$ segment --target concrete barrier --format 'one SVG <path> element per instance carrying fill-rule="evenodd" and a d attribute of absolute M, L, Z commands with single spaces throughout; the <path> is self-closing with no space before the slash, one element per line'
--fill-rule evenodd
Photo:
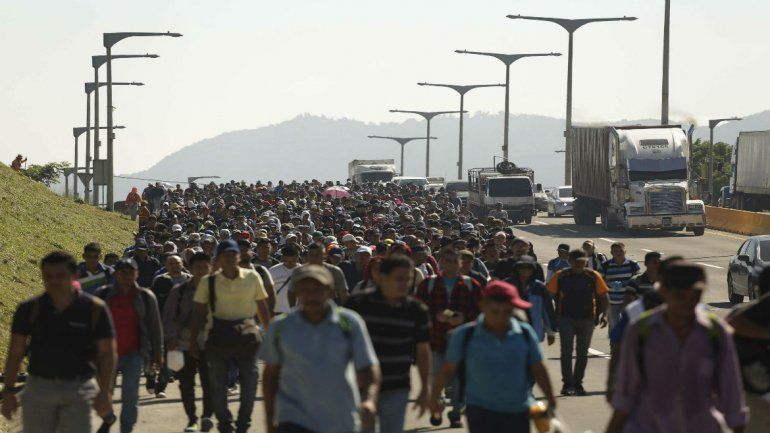
<path fill-rule="evenodd" d="M 706 206 L 706 213 L 707 227 L 718 230 L 747 235 L 759 235 L 770 234 L 770 215 L 725 208 Z"/>

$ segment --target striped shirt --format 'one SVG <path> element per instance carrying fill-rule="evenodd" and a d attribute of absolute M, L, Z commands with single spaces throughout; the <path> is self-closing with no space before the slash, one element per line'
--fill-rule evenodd
<path fill-rule="evenodd" d="M 111 278 L 113 271 L 113 269 L 99 262 L 99 270 L 93 273 L 87 270 L 85 263 L 79 264 L 78 269 L 77 281 L 80 286 L 80 288 L 84 293 L 93 294 L 98 288 L 112 283 Z"/>
<path fill-rule="evenodd" d="M 427 307 L 415 298 L 407 297 L 399 303 L 392 303 L 386 300 L 379 289 L 375 289 L 351 297 L 347 302 L 346 307 L 355 311 L 361 315 L 365 322 L 376 353 L 379 360 L 382 373 L 381 391 L 410 389 L 410 370 L 416 351 L 416 344 L 430 342 L 430 323 Z"/>
<path fill-rule="evenodd" d="M 625 259 L 622 264 L 618 264 L 614 259 L 606 260 L 602 265 L 602 274 L 606 282 L 609 289 L 608 294 L 610 304 L 622 304 L 626 293 L 628 284 L 633 277 L 640 271 L 639 265 L 634 261 L 629 259 Z"/>

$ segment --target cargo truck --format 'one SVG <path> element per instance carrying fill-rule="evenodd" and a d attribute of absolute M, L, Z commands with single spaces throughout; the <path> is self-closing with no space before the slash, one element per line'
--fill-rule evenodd
<path fill-rule="evenodd" d="M 351 182 L 359 184 L 370 182 L 390 182 L 396 174 L 395 160 L 391 159 L 380 159 L 376 160 L 354 160 L 349 163 L 348 170 L 348 177 Z"/>
<path fill-rule="evenodd" d="M 690 149 L 687 137 L 680 126 L 661 126 L 647 127 L 641 126 L 619 127 L 604 126 L 600 127 L 574 127 L 571 131 L 571 143 L 573 194 L 575 198 L 573 209 L 575 222 L 579 225 L 594 225 L 598 215 L 605 230 L 623 229 L 631 233 L 645 229 L 688 230 L 701 237 L 705 230 L 705 207 L 702 200 L 689 200 L 688 190 Z"/>
<path fill-rule="evenodd" d="M 533 189 L 534 173 L 532 169 L 517 166 L 511 162 L 505 161 L 493 167 L 469 169 L 468 174 L 468 206 L 471 212 L 479 218 L 485 218 L 489 212 L 494 209 L 498 203 L 502 203 L 503 209 L 507 211 L 510 220 L 516 223 L 530 224 L 535 211 L 534 194 Z"/>
<path fill-rule="evenodd" d="M 758 131 L 754 132 L 741 132 L 733 152 L 731 168 L 732 174 L 730 182 L 731 203 L 733 208 L 750 211 L 762 211 L 770 209 L 770 131 Z"/>

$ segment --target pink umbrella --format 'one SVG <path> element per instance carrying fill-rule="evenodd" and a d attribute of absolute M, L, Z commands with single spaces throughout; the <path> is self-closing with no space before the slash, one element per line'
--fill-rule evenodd
<path fill-rule="evenodd" d="M 351 194 L 346 187 L 338 186 L 333 186 L 323 191 L 323 196 L 328 197 L 333 199 L 350 198 Z"/>

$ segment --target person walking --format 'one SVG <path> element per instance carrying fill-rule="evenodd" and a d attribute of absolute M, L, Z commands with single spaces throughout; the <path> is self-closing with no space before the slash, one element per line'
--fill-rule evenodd
<path fill-rule="evenodd" d="M 115 333 L 108 309 L 103 302 L 76 289 L 74 285 L 77 268 L 75 257 L 63 251 L 55 251 L 42 258 L 40 268 L 45 292 L 19 304 L 13 316 L 8 353 L 3 374 L 2 415 L 10 420 L 19 408 L 17 381 L 19 370 L 25 355 L 29 355 L 28 376 L 20 401 L 24 409 L 21 419 L 24 433 L 75 433 L 90 432 L 92 428 L 91 408 L 101 417 L 112 413 L 112 380 L 116 364 Z"/>
<path fill-rule="evenodd" d="M 611 247 L 611 253 L 612 259 L 606 261 L 602 264 L 601 271 L 609 290 L 608 295 L 609 301 L 608 320 L 610 333 L 617 322 L 622 311 L 626 304 L 625 300 L 629 283 L 635 275 L 639 273 L 640 269 L 639 265 L 634 261 L 627 258 L 625 244 L 618 242 L 614 242 Z"/>
<path fill-rule="evenodd" d="M 133 187 L 126 197 L 125 203 L 127 207 L 132 221 L 136 221 L 137 217 L 139 205 L 144 201 L 139 193 L 137 188 Z"/>
<path fill-rule="evenodd" d="M 565 244 L 560 244 L 557 248 L 557 257 L 549 261 L 547 265 L 546 279 L 544 282 L 547 284 L 551 279 L 555 273 L 561 270 L 569 267 L 569 255 L 570 249 L 569 245 Z"/>
<path fill-rule="evenodd" d="M 588 259 L 584 250 L 572 250 L 569 255 L 570 267 L 556 273 L 547 286 L 548 290 L 557 300 L 558 307 L 557 320 L 560 336 L 561 351 L 560 358 L 563 387 L 561 391 L 561 395 L 574 395 L 583 396 L 587 394 L 582 384 L 587 364 L 587 357 L 594 329 L 598 321 L 601 327 L 606 327 L 607 293 L 607 286 L 599 273 L 587 268 Z M 573 348 L 576 352 L 576 360 L 573 367 Z"/>
<path fill-rule="evenodd" d="M 461 376 L 467 405 L 466 414 L 469 433 L 517 433 L 530 431 L 530 408 L 534 402 L 531 390 L 531 382 L 537 383 L 545 395 L 550 411 L 556 410 L 556 402 L 535 332 L 529 324 L 515 317 L 532 306 L 519 297 L 515 286 L 503 281 L 492 281 L 484 290 L 481 305 L 482 313 L 475 322 L 462 325 L 451 333 L 447 352 L 432 388 L 431 405 L 433 413 L 441 411 L 439 399 L 443 390 L 457 376 Z"/>
<path fill-rule="evenodd" d="M 556 324 L 556 316 L 552 297 L 548 291 L 546 286 L 542 281 L 535 279 L 535 273 L 537 262 L 529 256 L 521 256 L 515 265 L 515 270 L 514 274 L 504 281 L 514 285 L 517 289 L 521 289 L 521 298 L 530 303 L 530 308 L 525 310 L 530 324 L 535 332 L 538 342 L 544 341 L 547 336 L 549 346 L 555 342 Z"/>
<path fill-rule="evenodd" d="M 659 292 L 664 300 L 664 305 L 644 314 L 627 329 L 622 343 L 617 385 L 612 401 L 613 415 L 606 429 L 607 433 L 633 432 L 666 433 L 675 431 L 680 432 L 716 433 L 723 431 L 722 422 L 734 432 L 742 432 L 748 418 L 748 412 L 743 400 L 743 389 L 735 347 L 728 324 L 699 306 L 706 284 L 706 274 L 703 267 L 680 260 L 662 269 Z"/>
<path fill-rule="evenodd" d="M 98 288 L 111 283 L 113 269 L 101 262 L 102 256 L 102 248 L 100 244 L 92 242 L 84 246 L 82 257 L 83 261 L 77 266 L 77 281 L 82 291 L 89 294 L 93 294 Z"/>
<path fill-rule="evenodd" d="M 306 264 L 316 265 L 325 267 L 332 275 L 334 279 L 334 301 L 341 305 L 349 298 L 349 290 L 344 273 L 339 267 L 326 262 L 326 253 L 322 244 L 316 243 L 311 243 L 306 250 Z M 288 293 L 289 297 L 293 297 L 291 292 Z M 290 304 L 294 304 L 293 300 Z"/>
<path fill-rule="evenodd" d="M 584 241 L 581 248 L 585 251 L 587 259 L 587 263 L 586 268 L 601 272 L 602 268 L 602 264 L 607 261 L 606 255 L 597 251 L 596 252 L 595 244 L 593 240 L 588 239 Z"/>
<path fill-rule="evenodd" d="M 120 433 L 131 433 L 138 419 L 138 396 L 141 373 L 145 364 L 149 364 L 151 369 L 158 370 L 163 364 L 163 346 L 162 323 L 157 301 L 153 293 L 137 284 L 139 272 L 137 263 L 132 259 L 120 259 L 115 266 L 115 283 L 98 289 L 94 295 L 104 300 L 108 306 L 115 324 L 118 359 L 117 370 L 122 373 L 121 392 L 122 409 L 120 415 Z"/>
<path fill-rule="evenodd" d="M 363 320 L 356 312 L 337 306 L 331 301 L 334 281 L 328 269 L 315 265 L 305 265 L 292 274 L 292 286 L 298 301 L 298 307 L 274 319 L 260 351 L 260 357 L 265 363 L 263 389 L 266 429 L 267 433 L 359 432 L 362 427 L 372 426 L 377 409 L 377 396 L 380 379 L 379 363 Z"/>
<path fill-rule="evenodd" d="M 275 288 L 275 300 L 274 314 L 288 313 L 291 308 L 288 295 L 291 289 L 291 274 L 299 265 L 299 252 L 295 246 L 288 245 L 281 248 L 281 263 L 269 268 L 270 273 L 273 279 L 273 283 Z"/>
<path fill-rule="evenodd" d="M 192 335 L 198 335 L 209 311 L 212 318 L 205 345 L 205 359 L 208 365 L 211 397 L 218 424 L 218 430 L 222 433 L 246 433 L 250 426 L 258 378 L 256 355 L 262 338 L 255 317 L 267 329 L 269 325 L 270 313 L 266 302 L 267 296 L 258 272 L 239 267 L 240 251 L 235 240 L 224 240 L 217 245 L 216 264 L 219 270 L 201 279 L 194 295 L 195 308 L 191 324 Z M 231 361 L 239 371 L 240 403 L 237 418 L 233 427 L 233 416 L 228 407 L 228 374 Z M 200 348 L 196 339 L 190 339 L 190 355 L 200 360 Z"/>
<path fill-rule="evenodd" d="M 209 432 L 213 427 L 212 417 L 213 409 L 210 392 L 208 369 L 205 359 L 205 350 L 199 352 L 199 359 L 192 357 L 189 351 L 192 339 L 198 341 L 200 334 L 194 335 L 190 326 L 195 305 L 193 299 L 197 287 L 201 280 L 211 272 L 211 257 L 203 252 L 197 252 L 189 259 L 188 268 L 192 274 L 190 279 L 173 287 L 170 291 L 163 310 L 163 320 L 165 344 L 167 351 L 179 350 L 183 352 L 184 366 L 176 373 L 176 377 L 179 381 L 179 386 L 182 402 L 188 421 L 185 432 L 196 432 L 199 426 L 202 432 Z M 195 377 L 197 373 L 200 378 L 200 383 L 202 390 L 202 401 L 203 409 L 199 424 L 196 410 L 195 397 Z"/>
<path fill-rule="evenodd" d="M 410 369 L 413 359 L 418 368 L 421 387 L 415 405 L 420 411 L 420 417 L 427 411 L 429 402 L 430 372 L 432 361 L 430 342 L 430 319 L 427 308 L 423 303 L 408 295 L 412 287 L 415 269 L 414 264 L 411 259 L 403 255 L 391 255 L 382 260 L 379 269 L 378 288 L 350 298 L 345 306 L 360 314 L 366 324 L 378 358 L 383 376 L 377 408 L 377 417 L 380 433 L 403 433 L 405 416 L 410 390 Z"/>
<path fill-rule="evenodd" d="M 448 332 L 464 323 L 475 320 L 479 312 L 480 287 L 471 278 L 460 274 L 460 259 L 458 253 L 450 247 L 442 250 L 441 258 L 439 262 L 440 270 L 438 274 L 424 280 L 417 289 L 416 297 L 428 306 L 431 319 L 431 343 L 434 377 L 444 360 Z M 450 393 L 450 403 L 452 408 L 448 415 L 451 428 L 462 428 L 461 413 L 464 405 L 459 396 L 459 383 L 455 382 Z M 441 424 L 441 413 L 433 413 L 431 419 L 431 423 L 437 426 Z"/>
<path fill-rule="evenodd" d="M 160 261 L 156 258 L 149 255 L 148 244 L 146 240 L 142 238 L 136 240 L 133 252 L 133 258 L 139 269 L 139 274 L 137 282 L 140 287 L 148 288 L 152 286 L 153 281 L 156 274 L 162 267 Z"/>

